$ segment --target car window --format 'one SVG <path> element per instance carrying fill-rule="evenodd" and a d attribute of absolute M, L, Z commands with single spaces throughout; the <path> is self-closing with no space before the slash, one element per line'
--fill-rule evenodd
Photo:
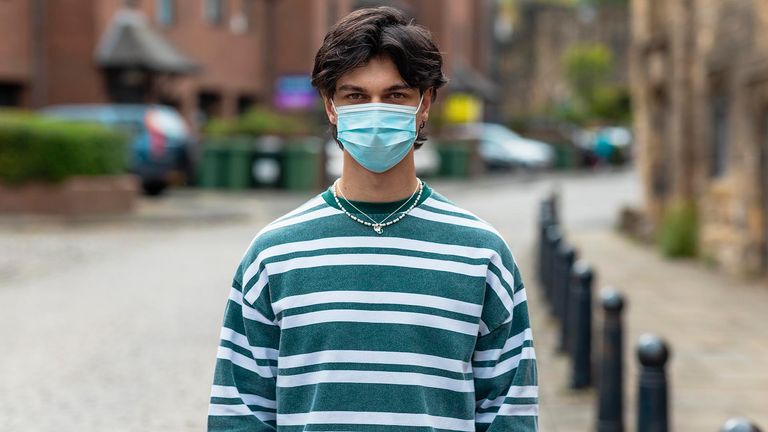
<path fill-rule="evenodd" d="M 144 127 L 142 123 L 138 121 L 122 120 L 118 120 L 114 122 L 115 126 L 120 129 L 125 131 L 131 135 L 131 136 L 135 136 L 143 132 L 144 132 Z"/>
<path fill-rule="evenodd" d="M 146 112 L 145 119 L 147 127 L 171 138 L 182 139 L 189 137 L 189 131 L 181 116 L 174 112 L 164 109 L 151 109 Z"/>
<path fill-rule="evenodd" d="M 85 108 L 75 107 L 59 107 L 61 108 L 46 109 L 42 110 L 43 113 L 49 115 L 59 118 L 69 120 L 98 122 L 105 123 L 107 122 L 107 113 L 102 109 Z"/>

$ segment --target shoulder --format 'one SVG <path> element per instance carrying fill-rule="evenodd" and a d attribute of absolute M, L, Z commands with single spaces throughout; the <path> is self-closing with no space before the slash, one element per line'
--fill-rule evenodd
<path fill-rule="evenodd" d="M 324 219 L 339 213 L 336 209 L 328 205 L 322 196 L 318 194 L 292 210 L 272 220 L 261 228 L 250 241 L 241 258 L 240 267 L 246 268 L 259 261 L 264 252 L 283 244 L 305 240 L 311 240 L 319 225 L 324 223 Z"/>
<path fill-rule="evenodd" d="M 491 224 L 470 211 L 464 208 L 437 191 L 433 190 L 430 196 L 425 200 L 420 208 L 419 216 L 425 219 L 446 224 L 459 235 L 463 236 L 480 246 L 500 252 L 509 248 L 502 234 Z"/>
<path fill-rule="evenodd" d="M 492 273 L 496 273 L 509 284 L 511 289 L 518 289 L 521 284 L 518 265 L 512 250 L 501 232 L 490 223 L 481 218 L 474 213 L 460 206 L 435 190 L 424 203 L 423 210 L 429 213 L 427 217 L 444 221 L 451 224 L 463 235 L 477 245 L 490 250 L 491 259 L 489 265 Z"/>

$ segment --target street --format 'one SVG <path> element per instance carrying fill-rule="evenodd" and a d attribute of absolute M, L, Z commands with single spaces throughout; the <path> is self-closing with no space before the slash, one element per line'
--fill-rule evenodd
<path fill-rule="evenodd" d="M 0 306 L 0 342 L 4 348 L 0 363 L 0 430 L 50 431 L 55 430 L 101 431 L 200 430 L 204 428 L 220 325 L 233 271 L 254 234 L 267 222 L 299 205 L 313 194 L 288 194 L 271 191 L 223 194 L 194 191 L 175 191 L 160 201 L 145 201 L 135 219 L 65 225 L 47 220 L 36 222 L 3 221 L 0 225 Z M 467 182 L 429 181 L 434 189 L 493 224 L 503 233 L 521 264 L 527 285 L 533 286 L 531 254 L 538 200 L 556 185 L 561 189 L 567 231 L 610 231 L 620 206 L 639 203 L 639 187 L 632 171 L 581 174 L 493 176 Z M 544 317 L 533 317 L 536 342 L 545 348 L 556 335 L 543 327 Z M 546 413 L 547 391 L 543 391 L 542 416 Z M 541 314 L 531 293 L 532 312 Z M 539 357 L 551 356 L 551 352 L 540 350 Z"/>
<path fill-rule="evenodd" d="M 768 0 L 392 1 L 204 1 L 199 8 L 175 0 L 87 2 L 0 0 L 0 128 L 0 432 L 197 431 L 209 429 L 232 431 L 231 423 L 280 420 L 281 429 L 338 429 L 380 431 L 387 425 L 407 425 L 410 432 L 476 430 L 530 429 L 535 415 L 541 432 L 768 431 L 768 123 Z M 281 220 L 277 230 L 253 242 L 266 225 L 316 198 L 343 172 L 342 192 L 362 200 L 388 200 L 417 172 L 439 197 L 419 207 L 423 186 L 384 220 L 349 213 L 341 203 Z M 450 205 L 443 197 L 494 227 L 510 247 L 524 284 L 505 249 L 494 267 L 477 264 L 501 244 Z M 391 239 L 380 245 L 322 240 L 360 222 Z M 465 342 L 441 344 L 435 333 L 409 335 L 407 328 L 459 333 Z M 349 299 L 349 289 L 378 291 L 385 286 L 388 297 Z M 457 306 L 439 308 L 455 287 Z M 245 271 L 238 267 L 245 257 L 258 259 Z M 279 368 L 277 394 L 269 380 Z M 328 391 L 308 391 L 315 381 Z M 331 304 L 326 291 L 339 293 Z"/>

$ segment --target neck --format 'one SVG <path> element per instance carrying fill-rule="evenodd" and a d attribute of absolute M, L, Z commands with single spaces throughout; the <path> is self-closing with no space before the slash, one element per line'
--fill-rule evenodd
<path fill-rule="evenodd" d="M 346 198 L 354 201 L 377 202 L 388 202 L 402 200 L 410 197 L 418 187 L 419 183 L 415 173 L 413 150 L 399 163 L 389 170 L 383 173 L 374 173 L 362 167 L 344 150 L 342 176 L 337 185 Z"/>

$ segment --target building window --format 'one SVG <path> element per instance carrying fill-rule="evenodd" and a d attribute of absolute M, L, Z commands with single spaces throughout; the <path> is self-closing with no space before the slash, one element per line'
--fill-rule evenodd
<path fill-rule="evenodd" d="M 15 83 L 6 83 L 0 82 L 0 107 L 4 106 L 7 107 L 19 107 L 21 104 L 21 99 L 22 85 Z"/>
<path fill-rule="evenodd" d="M 711 107 L 712 125 L 711 155 L 710 168 L 710 173 L 712 177 L 721 177 L 725 172 L 727 167 L 728 151 L 728 124 L 729 106 L 727 97 L 724 95 L 719 95 L 713 98 Z"/>
<path fill-rule="evenodd" d="M 230 19 L 230 28 L 233 33 L 240 34 L 246 33 L 251 27 L 253 20 L 253 0 L 242 0 L 241 8 L 238 12 L 233 14 Z"/>
<path fill-rule="evenodd" d="M 218 25 L 222 23 L 224 19 L 224 0 L 204 0 L 204 13 L 206 21 L 211 24 Z"/>
<path fill-rule="evenodd" d="M 175 9 L 174 0 L 157 0 L 156 7 L 156 18 L 159 25 L 165 26 L 169 26 L 174 23 L 175 15 Z"/>
<path fill-rule="evenodd" d="M 221 116 L 221 95 L 214 91 L 201 91 L 198 95 L 198 124 L 203 125 L 212 119 Z"/>
<path fill-rule="evenodd" d="M 246 113 L 254 106 L 256 102 L 256 98 L 250 95 L 240 95 L 237 100 L 237 104 L 238 116 Z"/>

